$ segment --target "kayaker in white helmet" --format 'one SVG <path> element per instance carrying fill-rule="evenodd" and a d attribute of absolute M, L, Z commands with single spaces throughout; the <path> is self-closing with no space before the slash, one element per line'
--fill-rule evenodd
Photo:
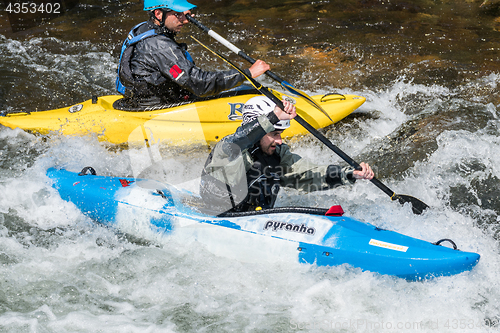
<path fill-rule="evenodd" d="M 214 95 L 237 86 L 245 81 L 245 77 L 234 69 L 223 71 L 205 71 L 196 66 L 188 52 L 186 44 L 177 43 L 174 38 L 189 21 L 186 17 L 196 6 L 184 0 L 144 0 L 144 10 L 149 13 L 150 19 L 134 27 L 130 32 L 124 43 L 120 57 L 119 70 L 117 81 L 117 90 L 124 95 L 125 99 L 124 103 L 133 107 L 156 108 L 174 103 L 196 100 L 200 97 Z M 249 76 L 256 78 L 271 68 L 265 61 L 258 60 L 246 71 Z"/>
<path fill-rule="evenodd" d="M 229 211 L 246 211 L 260 209 L 273 208 L 280 187 L 288 187 L 308 191 L 326 190 L 343 184 L 352 184 L 358 179 L 370 179 L 374 178 L 374 172 L 367 163 L 359 163 L 363 170 L 355 170 L 350 166 L 343 167 L 336 165 L 318 165 L 290 151 L 289 146 L 282 142 L 282 132 L 290 126 L 290 121 L 297 115 L 294 104 L 284 100 L 284 110 L 280 110 L 268 97 L 259 96 L 250 99 L 244 106 L 242 111 L 243 119 L 242 124 L 234 134 L 225 137 L 214 147 L 207 160 L 201 175 L 200 194 L 207 205 L 211 209 L 221 213 Z"/>

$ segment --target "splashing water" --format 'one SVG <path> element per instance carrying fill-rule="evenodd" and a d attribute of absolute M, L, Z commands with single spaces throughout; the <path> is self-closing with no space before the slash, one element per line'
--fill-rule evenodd
<path fill-rule="evenodd" d="M 0 332 L 220 332 L 224 331 L 403 332 L 489 332 L 497 330 L 500 324 L 499 251 L 499 144 L 498 103 L 494 98 L 500 79 L 499 73 L 488 73 L 455 85 L 412 79 L 413 74 L 429 64 L 418 62 L 403 69 L 396 77 L 374 84 L 355 84 L 337 89 L 327 84 L 309 93 L 341 92 L 365 96 L 368 100 L 360 109 L 340 123 L 322 132 L 357 161 L 367 161 L 375 168 L 378 178 L 398 193 L 413 195 L 433 207 L 423 215 L 412 215 L 410 207 L 396 204 L 369 182 L 357 182 L 354 186 L 307 194 L 288 189 L 280 193 L 277 205 L 328 206 L 340 203 L 348 215 L 380 227 L 432 242 L 442 238 L 452 238 L 462 250 L 480 253 L 481 261 L 471 272 L 417 283 L 371 273 L 345 266 L 328 268 L 286 263 L 248 263 L 215 255 L 196 242 L 187 244 L 151 232 L 145 227 L 134 232 L 106 228 L 88 219 L 73 205 L 61 199 L 44 173 L 50 167 L 57 166 L 76 171 L 91 164 L 101 175 L 128 176 L 134 175 L 134 150 L 122 150 L 99 143 L 95 137 L 34 136 L 17 129 L 0 128 Z M 88 99 L 91 94 L 112 94 L 117 56 L 97 45 L 67 41 L 54 37 L 16 40 L 1 36 L 0 43 L 2 62 L 0 70 L 14 78 L 14 82 L 0 84 L 2 110 L 49 109 Z M 145 168 L 141 175 L 177 185 L 196 192 L 198 178 L 207 154 L 206 149 L 178 150 L 161 147 L 161 168 Z M 309 135 L 288 140 L 294 151 L 321 164 L 344 163 Z M 30 101 L 23 98 L 28 90 L 40 91 L 40 96 Z M 17 68 L 20 74 L 15 76 L 8 66 Z M 19 84 L 24 77 L 25 88 Z"/>

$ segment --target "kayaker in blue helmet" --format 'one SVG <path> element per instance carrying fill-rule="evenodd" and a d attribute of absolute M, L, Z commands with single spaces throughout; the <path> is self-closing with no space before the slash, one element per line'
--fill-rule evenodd
<path fill-rule="evenodd" d="M 336 165 L 329 165 L 319 166 L 309 160 L 291 152 L 289 146 L 283 143 L 281 136 L 284 130 L 290 126 L 290 120 L 297 116 L 295 106 L 287 101 L 283 101 L 285 110 L 280 109 L 269 98 L 262 96 L 258 96 L 250 99 L 243 107 L 243 121 L 234 134 L 225 137 L 214 147 L 207 160 L 201 176 L 200 193 L 207 206 L 221 213 L 228 211 L 246 211 L 273 207 L 280 187 L 288 187 L 308 191 L 326 190 L 343 184 L 352 184 L 358 179 L 372 179 L 374 174 L 370 166 L 365 163 L 361 163 L 362 170 L 355 170 L 351 167 L 343 167 Z"/>
<path fill-rule="evenodd" d="M 245 81 L 245 77 L 236 70 L 216 71 L 205 71 L 197 67 L 188 52 L 186 44 L 176 43 L 175 37 L 188 22 L 186 15 L 190 15 L 192 10 L 196 6 L 184 0 L 144 0 L 144 10 L 149 12 L 150 16 L 149 20 L 138 25 L 131 30 L 123 45 L 120 59 L 117 83 L 117 90 L 124 95 L 126 101 L 130 106 L 148 108 L 159 108 L 163 105 L 187 101 L 195 100 L 199 97 L 214 95 L 237 86 Z M 269 65 L 259 59 L 246 71 L 249 76 L 257 77 L 270 69 Z"/>

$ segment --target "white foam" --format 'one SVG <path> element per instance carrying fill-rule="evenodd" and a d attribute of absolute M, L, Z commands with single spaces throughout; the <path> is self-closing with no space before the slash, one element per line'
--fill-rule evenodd
<path fill-rule="evenodd" d="M 499 242 L 492 237 L 498 225 L 491 224 L 489 229 L 480 226 L 486 218 L 496 216 L 495 212 L 474 208 L 474 199 L 464 211 L 449 206 L 450 188 L 459 185 L 468 186 L 473 179 L 500 178 L 497 126 L 471 132 L 463 130 L 443 131 L 437 139 L 437 149 L 409 169 L 402 180 L 384 179 L 384 183 L 399 193 L 414 195 L 434 208 L 416 217 L 408 206 L 401 207 L 369 182 L 358 182 L 352 188 L 346 187 L 307 195 L 296 191 L 282 193 L 281 202 L 320 206 L 341 203 L 347 215 L 411 236 L 430 241 L 452 238 L 461 250 L 477 252 L 483 257 L 475 269 L 464 274 L 417 283 L 371 273 L 345 266 L 331 268 L 302 265 L 287 260 L 271 262 L 250 259 L 265 256 L 263 249 L 272 244 L 251 244 L 228 232 L 212 232 L 210 242 L 190 242 L 197 231 L 185 225 L 178 237 L 160 237 L 145 224 L 135 223 L 126 237 L 118 231 L 93 224 L 74 207 L 60 198 L 44 174 L 48 167 L 61 166 L 77 171 L 88 164 L 104 175 L 129 176 L 133 173 L 127 150 L 109 149 L 94 138 L 49 138 L 48 142 L 5 128 L 0 129 L 0 138 L 6 138 L 5 144 L 15 148 L 25 144 L 27 139 L 36 149 L 30 165 L 5 163 L 3 167 L 21 170 L 16 174 L 0 173 L 0 297 L 3 311 L 0 315 L 0 328 L 7 331 L 106 332 L 255 331 L 294 331 L 303 326 L 305 331 L 348 332 L 454 332 L 453 325 L 467 324 L 469 332 L 490 332 L 497 328 L 484 326 L 500 316 L 498 278 L 500 271 Z M 369 148 L 371 143 L 388 134 L 409 119 L 395 104 L 395 96 L 411 93 L 412 89 L 425 94 L 451 94 L 444 89 L 397 82 L 385 92 L 362 91 L 357 94 L 369 96 L 365 110 L 384 109 L 380 119 L 359 121 L 367 137 L 359 142 L 346 137 L 340 146 L 354 156 Z M 199 167 L 191 165 L 179 171 L 179 164 L 204 162 L 204 152 L 180 156 L 170 155 L 165 158 L 160 181 L 191 182 L 199 176 Z M 298 146 L 299 152 L 306 152 L 311 159 L 326 163 L 336 160 L 334 154 L 325 157 L 325 149 L 313 141 L 303 140 Z M 218 253 L 217 243 L 231 241 L 242 253 Z M 487 87 L 498 83 L 498 76 L 485 77 Z M 275 241 L 274 246 L 286 253 L 287 246 Z"/>

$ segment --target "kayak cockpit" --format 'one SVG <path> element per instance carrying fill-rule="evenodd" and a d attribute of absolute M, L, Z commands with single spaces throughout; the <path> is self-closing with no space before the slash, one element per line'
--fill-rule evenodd
<path fill-rule="evenodd" d="M 117 99 L 113 104 L 113 108 L 117 110 L 124 111 L 139 112 L 148 111 L 152 111 L 165 109 L 169 109 L 175 107 L 202 101 L 206 101 L 223 98 L 230 97 L 255 94 L 260 94 L 257 90 L 251 86 L 245 85 L 240 85 L 240 86 L 224 91 L 221 93 L 213 96 L 201 97 L 191 100 L 165 104 L 159 104 L 145 107 L 143 106 L 138 106 L 136 102 L 129 98 L 125 97 Z"/>

